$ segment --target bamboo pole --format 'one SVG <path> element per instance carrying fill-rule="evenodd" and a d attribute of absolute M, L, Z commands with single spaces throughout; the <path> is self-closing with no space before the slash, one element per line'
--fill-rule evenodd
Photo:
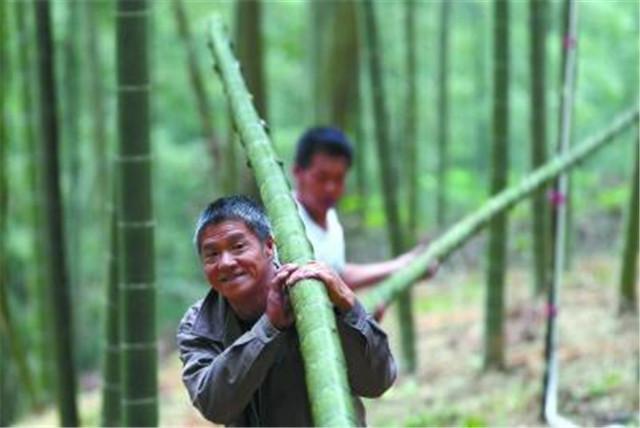
<path fill-rule="evenodd" d="M 494 216 L 510 208 L 520 201 L 528 197 L 539 188 L 590 155 L 613 139 L 631 125 L 638 120 L 638 107 L 626 111 L 615 118 L 611 125 L 607 129 L 576 146 L 565 153 L 552 159 L 526 177 L 517 185 L 507 188 L 488 200 L 484 205 L 455 224 L 442 236 L 431 244 L 426 251 L 419 256 L 409 265 L 404 269 L 387 278 L 365 295 L 361 296 L 361 301 L 368 310 L 372 310 L 383 304 L 387 304 L 412 285 L 424 275 L 427 269 L 436 260 L 442 261 L 485 227 Z"/>
<path fill-rule="evenodd" d="M 224 163 L 222 155 L 221 143 L 215 131 L 211 104 L 205 87 L 203 75 L 198 61 L 197 52 L 199 47 L 194 41 L 188 19 L 183 0 L 172 0 L 173 11 L 179 36 L 184 46 L 186 52 L 189 78 L 190 84 L 196 103 L 204 138 L 208 140 L 209 148 L 213 162 L 213 177 L 219 190 L 224 171 L 223 167 Z"/>
<path fill-rule="evenodd" d="M 313 258 L 312 248 L 306 236 L 282 168 L 282 164 L 276 156 L 261 120 L 251 102 L 251 97 L 241 76 L 239 64 L 233 55 L 221 21 L 217 18 L 212 18 L 209 28 L 209 43 L 217 70 L 228 98 L 235 126 L 254 172 L 266 210 L 272 223 L 280 258 L 285 262 L 305 263 Z M 305 367 L 305 373 L 314 422 L 318 426 L 353 426 L 356 422 L 347 381 L 345 360 L 340 346 L 334 314 L 323 283 L 315 280 L 304 280 L 291 289 L 291 299 Z"/>
<path fill-rule="evenodd" d="M 623 313 L 627 312 L 638 313 L 637 285 L 636 287 L 638 275 L 638 263 L 637 258 L 640 226 L 639 209 L 640 204 L 639 197 L 639 186 L 640 178 L 639 171 L 640 127 L 635 138 L 633 161 L 633 171 L 631 179 L 629 201 L 626 216 L 626 224 L 624 230 L 624 243 L 622 255 L 622 262 L 620 272 L 619 295 L 619 311 Z"/>
<path fill-rule="evenodd" d="M 117 205 L 119 294 L 120 340 L 121 426 L 157 426 L 159 417 L 158 394 L 158 358 L 155 317 L 156 311 L 156 297 L 154 251 L 154 234 L 155 226 L 152 198 L 152 166 L 150 120 L 150 65 L 148 48 L 150 15 L 152 2 L 147 0 L 118 0 L 116 4 L 116 42 L 119 140 L 115 172 L 118 182 L 116 190 L 119 199 Z"/>
<path fill-rule="evenodd" d="M 0 81 L 0 337 L 5 336 L 9 345 L 9 350 L 14 358 L 14 362 L 17 367 L 19 378 L 25 388 L 32 405 L 37 405 L 37 396 L 26 356 L 23 338 L 16 329 L 14 322 L 15 318 L 11 311 L 11 307 L 9 303 L 9 270 L 7 244 L 9 196 L 9 183 L 7 171 L 7 149 L 10 139 L 7 125 L 10 118 L 8 111 L 9 89 L 12 82 L 5 78 Z M 0 61 L 6 69 L 12 70 L 9 55 L 9 32 L 7 28 L 8 20 L 8 7 L 4 2 L 0 7 Z"/>
<path fill-rule="evenodd" d="M 558 408 L 558 382 L 559 374 L 557 350 L 559 339 L 557 312 L 560 300 L 560 294 L 563 283 L 563 274 L 567 266 L 568 253 L 567 248 L 571 219 L 571 208 L 570 175 L 564 172 L 559 175 L 554 187 L 554 193 L 559 197 L 564 197 L 564 203 L 552 204 L 553 245 L 552 250 L 551 280 L 547 292 L 547 302 L 548 314 L 546 327 L 544 357 L 545 355 L 545 368 L 543 378 L 542 413 L 544 421 L 551 427 L 562 427 L 575 426 L 572 422 L 560 415 Z M 563 155 L 570 149 L 575 93 L 575 72 L 577 61 L 575 44 L 577 40 L 577 11 L 578 5 L 575 0 L 566 0 L 564 7 L 564 32 L 562 40 L 563 50 L 562 84 L 560 98 L 560 119 L 557 154 Z"/>
<path fill-rule="evenodd" d="M 378 157 L 380 185 L 383 193 L 384 210 L 387 223 L 388 240 L 394 257 L 400 255 L 406 248 L 405 230 L 403 230 L 399 207 L 397 172 L 394 167 L 394 154 L 390 134 L 389 119 L 385 94 L 379 33 L 374 4 L 372 0 L 365 0 L 360 2 L 363 25 L 367 47 L 366 52 L 373 104 L 375 139 Z M 411 374 L 415 372 L 417 359 L 415 333 L 415 319 L 411 302 L 411 292 L 407 289 L 403 296 L 397 299 L 397 314 L 404 369 Z"/>
<path fill-rule="evenodd" d="M 46 224 L 45 233 L 42 240 L 45 247 L 46 261 L 48 263 L 49 287 L 48 299 L 53 317 L 53 358 L 55 362 L 55 372 L 59 418 L 62 426 L 80 426 L 76 396 L 76 373 L 74 364 L 73 339 L 73 309 L 68 278 L 62 199 L 60 181 L 60 171 L 59 152 L 60 144 L 59 125 L 57 105 L 58 95 L 56 86 L 55 57 L 50 1 L 39 1 L 35 3 L 35 22 L 40 100 L 40 121 L 43 181 L 42 194 Z"/>

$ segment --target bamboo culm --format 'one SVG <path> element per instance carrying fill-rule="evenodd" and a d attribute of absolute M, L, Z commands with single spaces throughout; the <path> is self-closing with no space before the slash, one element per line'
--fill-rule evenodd
<path fill-rule="evenodd" d="M 116 12 L 116 33 L 119 146 L 116 160 L 118 179 L 118 246 L 119 305 L 120 328 L 119 333 L 121 362 L 121 414 L 123 426 L 154 426 L 158 424 L 159 410 L 158 406 L 157 351 L 155 317 L 156 307 L 154 253 L 154 226 L 152 192 L 149 89 L 150 85 L 148 49 L 148 26 L 151 2 L 144 0 L 118 0 Z"/>
<path fill-rule="evenodd" d="M 264 128 L 264 123 L 259 117 L 251 102 L 251 98 L 240 72 L 240 66 L 233 55 L 221 21 L 216 17 L 210 21 L 209 34 L 210 46 L 217 70 L 227 96 L 236 128 L 256 178 L 265 207 L 272 224 L 280 259 L 285 262 L 305 263 L 313 258 L 312 248 L 306 236 L 282 168 L 282 162 L 277 158 Z M 301 351 L 304 362 L 306 379 L 314 422 L 318 426 L 354 426 L 355 420 L 347 379 L 345 360 L 340 346 L 334 314 L 323 283 L 313 280 L 304 280 L 291 289 L 291 300 L 295 315 L 295 322 L 300 338 Z"/>
<path fill-rule="evenodd" d="M 508 186 L 509 155 L 509 91 L 510 69 L 509 55 L 510 47 L 510 25 L 509 2 L 505 0 L 496 0 L 494 4 L 494 44 L 492 129 L 493 141 L 491 148 L 491 157 L 492 161 L 489 193 L 493 196 Z M 505 212 L 495 216 L 490 223 L 487 244 L 485 311 L 484 309 L 484 365 L 486 369 L 494 368 L 501 369 L 504 365 L 504 286 L 508 256 L 507 252 L 508 242 L 508 219 Z"/>
<path fill-rule="evenodd" d="M 439 238 L 432 242 L 426 251 L 417 257 L 410 265 L 381 282 L 366 294 L 362 296 L 361 300 L 367 309 L 371 311 L 383 304 L 387 304 L 393 301 L 398 295 L 411 286 L 424 275 L 428 267 L 436 261 L 444 261 L 448 256 L 483 229 L 493 217 L 511 208 L 520 201 L 527 198 L 539 188 L 589 156 L 608 143 L 634 123 L 638 121 L 638 108 L 633 108 L 619 115 L 607 129 L 577 145 L 561 156 L 555 157 L 527 176 L 518 184 L 502 191 L 489 199 L 484 205 L 455 224 Z"/>
<path fill-rule="evenodd" d="M 394 153 L 391 148 L 384 84 L 382 69 L 381 51 L 374 5 L 371 0 L 365 0 L 360 3 L 362 12 L 367 48 L 368 64 L 373 102 L 375 132 L 380 170 L 381 187 L 383 191 L 384 209 L 387 222 L 388 239 L 394 257 L 400 254 L 405 250 L 406 242 L 400 216 L 397 191 L 397 172 L 394 171 L 392 158 Z M 410 290 L 406 290 L 402 296 L 397 300 L 397 311 L 403 360 L 406 370 L 411 373 L 415 371 L 417 362 L 415 343 L 415 325 L 411 302 Z"/>
<path fill-rule="evenodd" d="M 54 349 L 58 407 L 61 426 L 79 426 L 79 420 L 76 399 L 76 376 L 73 357 L 72 308 L 66 262 L 64 219 L 60 185 L 59 138 L 55 65 L 51 19 L 50 2 L 45 0 L 35 2 L 36 20 L 36 36 L 38 51 L 39 86 L 41 103 L 40 110 L 40 128 L 42 133 L 43 177 L 42 195 L 44 203 L 43 211 L 49 213 L 46 217 L 46 235 L 44 239 L 48 264 L 49 282 L 50 291 L 48 296 L 53 317 Z"/>
<path fill-rule="evenodd" d="M 638 312 L 637 299 L 637 290 L 638 264 L 637 259 L 640 224 L 639 213 L 639 184 L 640 178 L 639 171 L 640 127 L 638 127 L 635 143 L 633 159 L 634 159 L 633 173 L 631 179 L 629 201 L 628 209 L 626 217 L 622 263 L 620 274 L 620 299 L 619 306 L 620 312 Z"/>

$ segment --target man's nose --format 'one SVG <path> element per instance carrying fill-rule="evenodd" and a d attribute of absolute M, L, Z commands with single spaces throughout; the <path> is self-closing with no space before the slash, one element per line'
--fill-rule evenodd
<path fill-rule="evenodd" d="M 223 251 L 220 255 L 219 261 L 219 265 L 223 267 L 233 265 L 235 262 L 235 258 L 231 253 L 227 251 Z"/>
<path fill-rule="evenodd" d="M 337 190 L 338 186 L 336 182 L 332 180 L 330 180 L 325 183 L 325 191 L 332 194 L 333 193 Z"/>

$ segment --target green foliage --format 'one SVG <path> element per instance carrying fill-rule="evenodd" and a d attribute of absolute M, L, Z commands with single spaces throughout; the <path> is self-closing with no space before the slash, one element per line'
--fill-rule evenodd
<path fill-rule="evenodd" d="M 172 344 L 176 325 L 185 308 L 207 289 L 191 241 L 195 218 L 207 202 L 220 195 L 220 187 L 211 178 L 211 158 L 203 144 L 196 107 L 188 82 L 184 52 L 177 35 L 169 2 L 153 2 L 153 38 L 149 43 L 152 61 L 152 121 L 154 200 L 156 219 L 157 320 L 159 333 Z M 456 3 L 451 23 L 450 88 L 450 146 L 449 199 L 451 219 L 456 219 L 479 205 L 486 197 L 489 138 L 478 124 L 490 111 L 490 60 L 491 2 Z M 638 34 L 640 5 L 636 1 L 602 2 L 580 2 L 580 38 L 574 139 L 578 141 L 602 128 L 613 114 L 637 99 L 639 88 Z M 288 172 L 296 139 L 310 123 L 313 109 L 308 70 L 310 29 L 307 2 L 264 2 L 265 67 L 269 98 L 269 126 L 276 149 Z M 22 135 L 33 125 L 25 113 L 19 85 L 22 78 L 29 79 L 32 73 L 19 67 L 19 36 L 7 38 L 10 57 L 9 85 L 6 102 L 8 113 L 7 173 L 10 198 L 6 241 L 12 273 L 12 293 L 29 296 L 28 300 L 13 298 L 12 302 L 30 315 L 18 319 L 19 329 L 25 333 L 25 345 L 29 350 L 38 348 L 37 304 L 27 287 L 35 265 L 42 264 L 32 242 L 42 248 L 45 244 L 33 227 L 31 205 L 38 200 L 30 185 L 29 171 L 32 152 Z M 75 293 L 75 338 L 78 366 L 84 371 L 97 370 L 102 338 L 95 329 L 103 315 L 108 230 L 103 226 L 101 205 L 107 197 L 98 191 L 91 119 L 86 82 L 80 86 L 85 104 L 77 116 L 81 137 L 79 189 L 83 208 L 81 223 L 83 262 L 79 289 Z M 429 230 L 435 224 L 435 138 L 436 132 L 437 2 L 416 2 L 417 71 L 420 217 L 419 231 Z M 573 173 L 576 227 L 593 227 L 585 222 L 602 212 L 621 225 L 631 171 L 628 148 L 633 136 L 623 136 L 624 140 L 597 155 Z M 527 2 L 511 2 L 513 48 L 511 98 L 512 154 L 511 184 L 528 169 L 528 91 Z M 377 10 L 384 20 L 380 41 L 385 60 L 383 71 L 388 91 L 391 144 L 396 149 L 404 119 L 405 68 L 403 2 L 376 2 Z M 214 128 L 226 141 L 229 120 L 221 88 L 211 70 L 205 39 L 205 21 L 211 13 L 220 13 L 230 25 L 234 2 L 184 1 L 205 76 L 205 88 L 212 102 Z M 114 3 L 98 1 L 97 32 L 101 46 L 102 80 L 105 90 L 109 162 L 114 157 L 115 125 L 115 44 Z M 547 38 L 548 56 L 549 149 L 556 145 L 559 62 L 559 2 L 550 2 L 550 30 Z M 367 211 L 360 227 L 382 233 L 386 223 L 378 180 L 373 179 L 377 169 L 371 138 L 373 122 L 366 118 L 364 133 L 369 152 L 358 150 L 357 155 L 365 158 L 371 175 L 368 180 Z M 63 53 L 68 1 L 52 2 L 56 52 Z M 352 181 L 339 208 L 346 215 L 361 204 Z M 529 219 L 528 209 L 514 209 L 512 218 L 518 231 Z M 512 248 L 524 249 L 531 244 L 527 236 L 512 241 Z M 436 302 L 419 310 L 447 310 L 447 301 Z M 17 27 L 10 9 L 8 31 L 12 37 Z M 370 94 L 364 91 L 365 109 L 371 109 Z M 69 170 L 63 167 L 63 184 L 69 181 Z M 25 47 L 33 54 L 34 42 Z M 70 197 L 66 184 L 62 196 Z M 484 54 L 478 63 L 477 52 Z M 408 169 L 400 165 L 401 174 Z"/>
<path fill-rule="evenodd" d="M 610 393 L 611 390 L 616 388 L 622 384 L 622 379 L 623 373 L 617 370 L 612 370 L 604 375 L 602 378 L 593 380 L 589 386 L 587 392 L 588 398 L 594 398 L 604 396 Z"/>
<path fill-rule="evenodd" d="M 418 313 L 447 313 L 461 301 L 468 302 L 469 306 L 479 304 L 483 295 L 484 291 L 482 287 L 477 281 L 477 279 L 471 279 L 466 283 L 457 283 L 453 285 L 447 294 L 439 293 L 433 296 L 428 293 L 426 298 L 419 298 L 414 301 L 414 307 Z"/>

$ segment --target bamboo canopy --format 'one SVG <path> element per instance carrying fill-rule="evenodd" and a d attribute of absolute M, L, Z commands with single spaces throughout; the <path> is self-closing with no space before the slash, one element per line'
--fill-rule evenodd
<path fill-rule="evenodd" d="M 368 310 L 372 310 L 383 304 L 391 302 L 406 289 L 412 286 L 425 272 L 432 263 L 437 260 L 442 261 L 455 250 L 479 232 L 496 215 L 510 208 L 518 202 L 526 198 L 546 183 L 584 159 L 609 142 L 631 125 L 638 120 L 638 108 L 634 107 L 620 114 L 607 129 L 572 148 L 565 153 L 554 158 L 527 176 L 517 185 L 507 188 L 488 200 L 481 208 L 465 217 L 450 228 L 448 232 L 433 242 L 424 253 L 419 256 L 409 265 L 404 269 L 390 276 L 361 298 L 364 305 Z"/>
<path fill-rule="evenodd" d="M 269 138 L 264 129 L 265 123 L 259 117 L 251 101 L 251 97 L 241 76 L 240 67 L 231 50 L 229 42 L 220 19 L 212 18 L 209 28 L 209 43 L 219 76 L 227 96 L 236 130 L 239 135 L 256 178 L 264 205 L 272 224 L 280 259 L 285 262 L 305 263 L 313 258 L 313 250 L 307 239 L 280 162 L 273 149 Z M 314 422 L 318 426 L 352 426 L 356 424 L 347 379 L 345 362 L 338 336 L 334 313 L 323 284 L 315 280 L 304 280 L 291 289 L 291 298 L 305 369 L 306 380 Z"/>

